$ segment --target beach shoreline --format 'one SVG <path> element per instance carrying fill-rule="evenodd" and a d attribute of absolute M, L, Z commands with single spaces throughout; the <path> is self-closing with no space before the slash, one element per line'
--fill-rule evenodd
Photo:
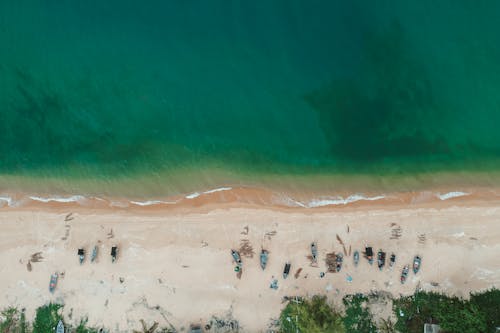
<path fill-rule="evenodd" d="M 13 306 L 25 308 L 29 317 L 37 307 L 50 301 L 65 303 L 64 313 L 73 312 L 73 318 L 88 317 L 90 325 L 109 327 L 114 332 L 123 332 L 140 327 L 139 319 L 177 327 L 206 322 L 213 315 L 224 316 L 229 313 L 240 322 L 245 332 L 256 332 L 264 330 L 270 319 L 278 317 L 284 296 L 324 294 L 337 303 L 342 295 L 359 292 L 386 291 L 396 296 L 412 294 L 417 287 L 466 297 L 469 292 L 500 286 L 500 267 L 496 257 L 500 249 L 498 242 L 500 235 L 500 208 L 495 200 L 485 201 L 464 196 L 438 202 L 379 204 L 373 202 L 308 209 L 301 207 L 269 207 L 235 202 L 222 204 L 201 203 L 202 195 L 188 201 L 192 206 L 167 210 L 152 206 L 102 208 L 75 206 L 69 203 L 53 202 L 0 209 L 0 260 L 2 264 L 0 298 L 0 307 Z M 342 271 L 320 278 L 320 273 L 326 269 L 324 260 L 327 253 L 343 250 L 336 236 L 352 251 L 361 251 L 368 245 L 397 255 L 396 268 L 379 270 L 362 259 L 358 267 L 354 267 L 351 256 L 347 255 Z M 243 256 L 243 276 L 237 279 L 230 252 L 246 242 L 253 247 L 253 257 Z M 412 272 L 406 284 L 400 285 L 399 278 L 403 264 L 411 264 L 412 257 L 418 254 L 423 258 L 422 270 L 415 276 Z M 89 253 L 94 244 L 99 246 L 98 262 L 79 265 L 76 253 L 81 246 Z M 48 292 L 49 276 L 56 271 L 64 273 L 54 294 Z M 312 241 L 317 242 L 319 251 L 318 267 L 311 266 L 308 257 Z M 268 267 L 263 272 L 257 262 L 261 246 L 270 252 Z M 299 278 L 295 279 L 292 273 L 285 281 L 281 276 L 285 261 L 292 262 L 292 272 L 302 268 Z M 112 245 L 119 246 L 119 256 L 115 265 L 110 262 L 109 251 Z M 31 263 L 32 271 L 27 269 L 30 256 L 41 251 L 42 261 Z M 272 278 L 278 278 L 278 290 L 269 289 Z M 227 191 L 217 191 L 209 195 L 227 195 Z M 346 280 L 348 275 L 352 277 L 352 283 Z"/>

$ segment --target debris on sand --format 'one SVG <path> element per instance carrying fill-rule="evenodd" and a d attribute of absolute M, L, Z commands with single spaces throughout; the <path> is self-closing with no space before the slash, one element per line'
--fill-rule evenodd
<path fill-rule="evenodd" d="M 327 272 L 331 273 L 335 273 L 336 271 L 337 260 L 337 256 L 335 252 L 330 252 L 332 253 L 328 253 L 327 252 L 325 261 L 327 268 Z"/>
<path fill-rule="evenodd" d="M 27 269 L 30 273 L 32 270 L 32 268 L 31 261 L 28 261 L 27 265 Z"/>
<path fill-rule="evenodd" d="M 242 232 L 240 233 L 243 235 L 248 235 L 249 231 L 249 227 L 248 225 L 244 227 Z"/>
<path fill-rule="evenodd" d="M 239 253 L 243 256 L 249 258 L 253 258 L 254 253 L 253 248 L 248 239 L 242 239 L 240 244 Z"/>
<path fill-rule="evenodd" d="M 107 235 L 108 240 L 109 239 L 114 238 L 114 235 L 112 227 Z"/>
<path fill-rule="evenodd" d="M 66 215 L 64 221 L 66 222 L 70 221 L 74 219 L 73 214 L 74 213 L 70 213 Z"/>
<path fill-rule="evenodd" d="M 30 259 L 31 263 L 32 261 L 33 263 L 42 261 L 43 258 L 42 253 L 43 252 L 37 252 L 33 254 L 32 254 Z"/>
<path fill-rule="evenodd" d="M 392 240 L 396 240 L 400 238 L 402 235 L 402 228 L 398 225 L 395 223 L 391 223 L 391 235 L 390 239 Z"/>
<path fill-rule="evenodd" d="M 211 332 L 219 333 L 239 332 L 240 327 L 238 321 L 233 318 L 231 312 L 224 317 L 221 318 L 213 316 L 210 320 L 208 324 L 206 324 L 205 329 Z"/>
<path fill-rule="evenodd" d="M 278 233 L 274 230 L 273 230 L 269 232 L 267 232 L 266 231 L 265 236 L 268 240 L 272 240 L 270 239 Z"/>
<path fill-rule="evenodd" d="M 294 275 L 295 280 L 296 279 L 299 278 L 301 271 L 302 273 L 302 268 L 298 268 Z"/>

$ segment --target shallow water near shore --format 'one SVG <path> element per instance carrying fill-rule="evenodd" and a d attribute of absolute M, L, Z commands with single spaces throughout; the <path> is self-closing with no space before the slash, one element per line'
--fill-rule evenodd
<path fill-rule="evenodd" d="M 151 1 L 146 5 L 128 1 L 61 3 L 26 0 L 0 4 L 0 44 L 6 46 L 0 54 L 0 190 L 46 193 L 122 196 L 136 198 L 151 198 L 205 191 L 226 186 L 270 187 L 291 192 L 299 190 L 324 193 L 407 190 L 438 186 L 489 186 L 498 184 L 500 145 L 498 89 L 500 85 L 500 41 L 496 33 L 500 26 L 493 13 L 500 11 L 498 2 L 486 1 L 474 6 L 458 2 L 433 3 L 429 1 L 395 4 L 387 0 L 378 3 L 331 1 L 256 1 L 246 4 L 223 2 Z"/>

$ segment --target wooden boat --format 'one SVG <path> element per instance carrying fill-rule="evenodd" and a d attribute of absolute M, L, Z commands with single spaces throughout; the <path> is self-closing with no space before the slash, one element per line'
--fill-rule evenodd
<path fill-rule="evenodd" d="M 96 260 L 98 252 L 98 247 L 96 246 L 95 245 L 92 251 L 91 258 L 91 262 L 94 262 Z"/>
<path fill-rule="evenodd" d="M 56 328 L 56 333 L 63 333 L 65 332 L 65 328 L 63 323 L 62 320 L 59 320 L 58 324 Z"/>
<path fill-rule="evenodd" d="M 231 252 L 233 258 L 237 265 L 240 266 L 242 265 L 241 257 L 238 251 L 232 249 Z"/>
<path fill-rule="evenodd" d="M 386 253 L 381 250 L 379 250 L 377 256 L 377 261 L 378 267 L 381 271 L 382 270 L 384 265 L 385 265 L 386 255 Z"/>
<path fill-rule="evenodd" d="M 392 252 L 389 263 L 389 267 L 392 268 L 394 266 L 396 259 L 396 255 L 393 253 Z"/>
<path fill-rule="evenodd" d="M 117 246 L 113 246 L 111 249 L 112 264 L 113 263 L 115 262 L 117 258 L 117 254 L 118 250 Z"/>
<path fill-rule="evenodd" d="M 313 262 L 317 262 L 317 246 L 315 242 L 314 242 L 312 243 L 311 244 L 311 254 Z"/>
<path fill-rule="evenodd" d="M 405 265 L 402 271 L 401 277 L 400 278 L 401 284 L 404 284 L 406 282 L 409 271 L 409 266 L 407 265 Z"/>
<path fill-rule="evenodd" d="M 77 252 L 79 259 L 80 264 L 84 264 L 83 263 L 85 259 L 85 252 L 83 248 L 79 248 Z"/>
<path fill-rule="evenodd" d="M 372 247 L 365 247 L 365 252 L 364 254 L 368 261 L 371 266 L 373 263 L 373 251 Z"/>
<path fill-rule="evenodd" d="M 283 276 L 284 279 L 286 279 L 289 274 L 291 268 L 291 264 L 288 262 L 287 262 L 284 267 Z"/>
<path fill-rule="evenodd" d="M 421 257 L 417 255 L 417 256 L 414 257 L 413 264 L 413 270 L 414 274 L 417 274 L 420 269 L 421 265 Z"/>
<path fill-rule="evenodd" d="M 261 250 L 260 259 L 260 265 L 263 270 L 265 269 L 268 261 L 268 251 L 263 249 Z"/>
<path fill-rule="evenodd" d="M 341 268 L 342 268 L 343 260 L 343 255 L 341 253 L 337 253 L 336 256 L 336 272 L 340 272 Z"/>
<path fill-rule="evenodd" d="M 49 290 L 52 294 L 53 293 L 57 285 L 58 279 L 58 274 L 57 272 L 53 274 L 52 273 L 49 285 Z"/>

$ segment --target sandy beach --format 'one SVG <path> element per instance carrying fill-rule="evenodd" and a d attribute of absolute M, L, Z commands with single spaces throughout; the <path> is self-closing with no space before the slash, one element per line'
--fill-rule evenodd
<path fill-rule="evenodd" d="M 76 321 L 88 316 L 89 324 L 111 328 L 113 332 L 126 332 L 139 327 L 139 318 L 149 322 L 157 321 L 161 326 L 188 327 L 190 323 L 204 324 L 213 316 L 234 316 L 246 333 L 264 331 L 272 319 L 278 317 L 284 296 L 324 294 L 337 303 L 344 294 L 357 292 L 386 291 L 394 295 L 411 294 L 417 287 L 465 296 L 470 292 L 500 285 L 500 262 L 497 257 L 500 252 L 500 206 L 494 202 L 478 202 L 456 198 L 433 204 L 405 203 L 386 207 L 377 204 L 339 208 L 326 207 L 318 210 L 301 208 L 273 209 L 269 207 L 224 205 L 200 206 L 176 210 L 146 209 L 94 209 L 61 203 L 38 207 L 3 207 L 0 211 L 0 306 L 25 307 L 29 318 L 37 307 L 50 301 L 65 303 L 64 312 Z M 385 267 L 382 272 L 362 258 L 358 267 L 354 267 L 352 256 L 346 256 L 341 273 L 328 273 L 321 279 L 320 272 L 326 272 L 325 259 L 327 253 L 345 251 L 337 238 L 341 239 L 348 252 L 363 251 L 365 244 L 398 255 L 394 270 Z M 245 244 L 253 248 L 254 255 L 243 256 L 243 272 L 241 279 L 237 279 L 230 251 Z M 402 267 L 410 263 L 416 253 L 423 257 L 422 270 L 416 275 L 410 273 L 407 283 L 401 286 L 399 279 Z M 81 246 L 89 253 L 94 245 L 100 246 L 97 262 L 80 265 L 76 253 Z M 49 276 L 57 271 L 62 275 L 54 294 L 48 293 Z M 318 244 L 319 256 L 318 265 L 311 265 L 308 257 L 312 241 Z M 268 266 L 263 272 L 259 265 L 259 254 L 262 247 L 270 252 Z M 290 261 L 292 274 L 285 280 L 281 277 L 285 261 Z M 111 263 L 110 250 L 113 245 L 120 247 L 117 263 Z M 32 255 L 39 252 L 42 260 L 28 264 Z M 278 290 L 269 289 L 273 277 L 278 280 Z M 293 277 L 299 268 L 303 270 L 298 277 Z"/>

